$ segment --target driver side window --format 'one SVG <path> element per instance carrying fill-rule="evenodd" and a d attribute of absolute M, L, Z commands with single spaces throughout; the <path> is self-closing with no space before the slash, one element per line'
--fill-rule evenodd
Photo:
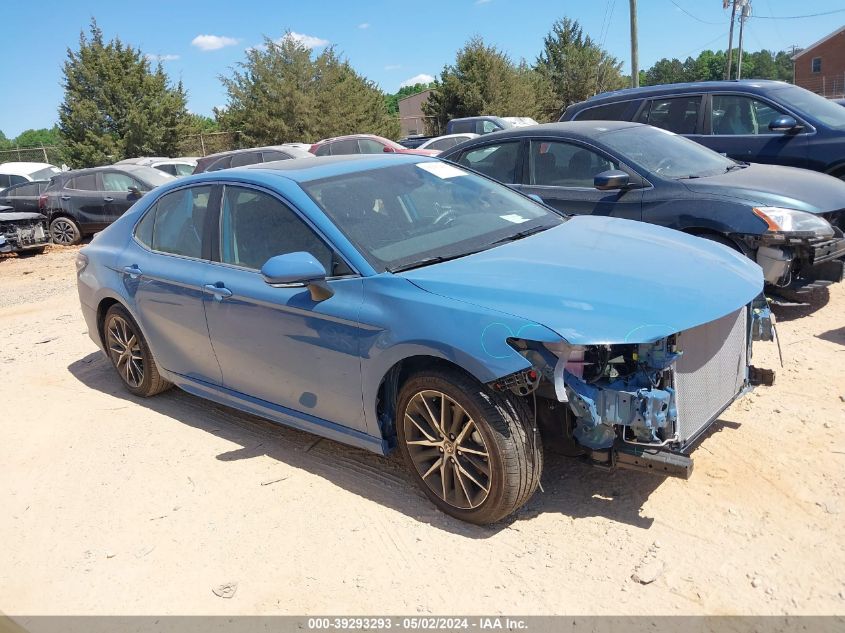
<path fill-rule="evenodd" d="M 274 197 L 256 190 L 228 185 L 224 191 L 220 222 L 220 258 L 222 262 L 255 270 L 259 270 L 269 258 L 279 255 L 296 252 L 307 252 L 316 258 L 325 268 L 329 277 L 350 273 L 349 269 L 314 231 L 294 212 Z"/>
<path fill-rule="evenodd" d="M 540 186 L 592 188 L 594 176 L 601 172 L 618 168 L 618 164 L 589 149 L 571 143 L 552 141 L 531 141 L 531 148 L 529 158 L 530 184 Z"/>
<path fill-rule="evenodd" d="M 778 133 L 769 130 L 768 126 L 771 121 L 785 114 L 764 102 L 750 97 L 737 95 L 713 95 L 712 100 L 711 128 L 713 135 L 770 135 Z"/>

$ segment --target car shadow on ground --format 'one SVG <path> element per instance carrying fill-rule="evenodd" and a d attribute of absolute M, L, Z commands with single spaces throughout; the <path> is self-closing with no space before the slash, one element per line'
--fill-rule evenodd
<path fill-rule="evenodd" d="M 827 305 L 830 299 L 829 290 L 825 288 L 817 292 L 809 302 L 805 303 L 792 303 L 786 302 L 773 304 L 772 309 L 775 315 L 777 321 L 782 321 L 784 322 L 806 317 L 814 313 Z M 786 301 L 784 300 L 779 300 L 776 296 L 775 301 Z"/>
<path fill-rule="evenodd" d="M 839 344 L 845 346 L 845 326 L 839 328 L 827 331 L 817 335 L 817 338 L 827 341 Z"/>
<path fill-rule="evenodd" d="M 654 519 L 644 515 L 642 508 L 649 497 L 665 480 L 659 475 L 622 470 L 609 472 L 592 467 L 576 459 L 563 457 L 546 452 L 541 488 L 523 508 L 510 518 L 491 526 L 479 527 L 459 521 L 439 512 L 416 486 L 396 451 L 385 457 L 267 421 L 252 415 L 210 402 L 175 389 L 148 399 L 136 397 L 125 390 L 107 358 L 98 351 L 68 365 L 69 372 L 86 387 L 123 399 L 234 443 L 241 447 L 213 456 L 220 461 L 232 461 L 264 456 L 324 478 L 344 489 L 445 531 L 472 538 L 488 538 L 513 525 L 516 530 L 520 521 L 551 512 L 575 519 L 601 517 L 642 529 L 649 529 Z M 709 435 L 732 424 L 718 421 L 710 430 Z"/>

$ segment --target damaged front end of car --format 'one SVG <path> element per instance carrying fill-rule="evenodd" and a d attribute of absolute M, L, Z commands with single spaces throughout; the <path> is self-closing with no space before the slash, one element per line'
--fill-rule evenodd
<path fill-rule="evenodd" d="M 25 251 L 44 248 L 49 242 L 49 234 L 47 228 L 47 219 L 42 214 L 26 212 L 15 212 L 9 207 L 1 207 L 0 212 L 0 254 Z"/>
<path fill-rule="evenodd" d="M 767 230 L 760 235 L 743 236 L 746 245 L 754 254 L 755 261 L 762 267 L 766 283 L 777 293 L 794 300 L 810 299 L 815 292 L 832 284 L 842 281 L 845 270 L 845 238 L 839 224 L 843 222 L 845 212 L 836 212 L 823 215 L 817 215 L 802 211 L 772 207 L 754 208 L 754 213 L 767 223 Z"/>
<path fill-rule="evenodd" d="M 581 454 L 595 466 L 627 468 L 686 478 L 691 474 L 693 463 L 688 453 L 717 418 L 739 396 L 756 384 L 773 384 L 774 372 L 750 366 L 752 341 L 773 339 L 774 334 L 771 314 L 764 301 L 758 300 L 718 319 L 654 341 L 605 345 L 572 346 L 564 342 L 545 344 L 514 338 L 509 343 L 530 362 L 532 368 L 490 383 L 495 390 L 509 389 L 521 397 L 530 397 L 535 409 L 535 418 L 547 445 L 570 454 Z"/>

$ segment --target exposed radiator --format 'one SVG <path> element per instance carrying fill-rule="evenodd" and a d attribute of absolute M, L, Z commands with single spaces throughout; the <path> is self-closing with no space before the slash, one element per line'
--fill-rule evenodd
<path fill-rule="evenodd" d="M 684 354 L 677 360 L 675 382 L 677 393 L 678 429 L 680 441 L 684 445 L 697 436 L 736 396 L 742 390 L 746 378 L 747 356 L 747 306 L 724 317 L 680 333 L 678 337 L 678 347 Z"/>

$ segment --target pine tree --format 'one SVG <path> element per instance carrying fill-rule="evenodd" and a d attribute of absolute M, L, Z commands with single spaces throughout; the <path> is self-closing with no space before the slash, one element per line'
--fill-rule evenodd
<path fill-rule="evenodd" d="M 181 82 L 172 87 L 160 63 L 154 69 L 140 50 L 124 44 L 118 37 L 106 43 L 96 21 L 92 19 L 89 36 L 81 32 L 78 50 L 68 49 L 64 70 L 64 99 L 59 109 L 59 130 L 64 146 L 65 159 L 73 168 L 111 163 L 123 158 L 147 155 L 174 155 L 177 151 L 178 142 L 185 132 L 186 118 L 186 94 Z"/>

